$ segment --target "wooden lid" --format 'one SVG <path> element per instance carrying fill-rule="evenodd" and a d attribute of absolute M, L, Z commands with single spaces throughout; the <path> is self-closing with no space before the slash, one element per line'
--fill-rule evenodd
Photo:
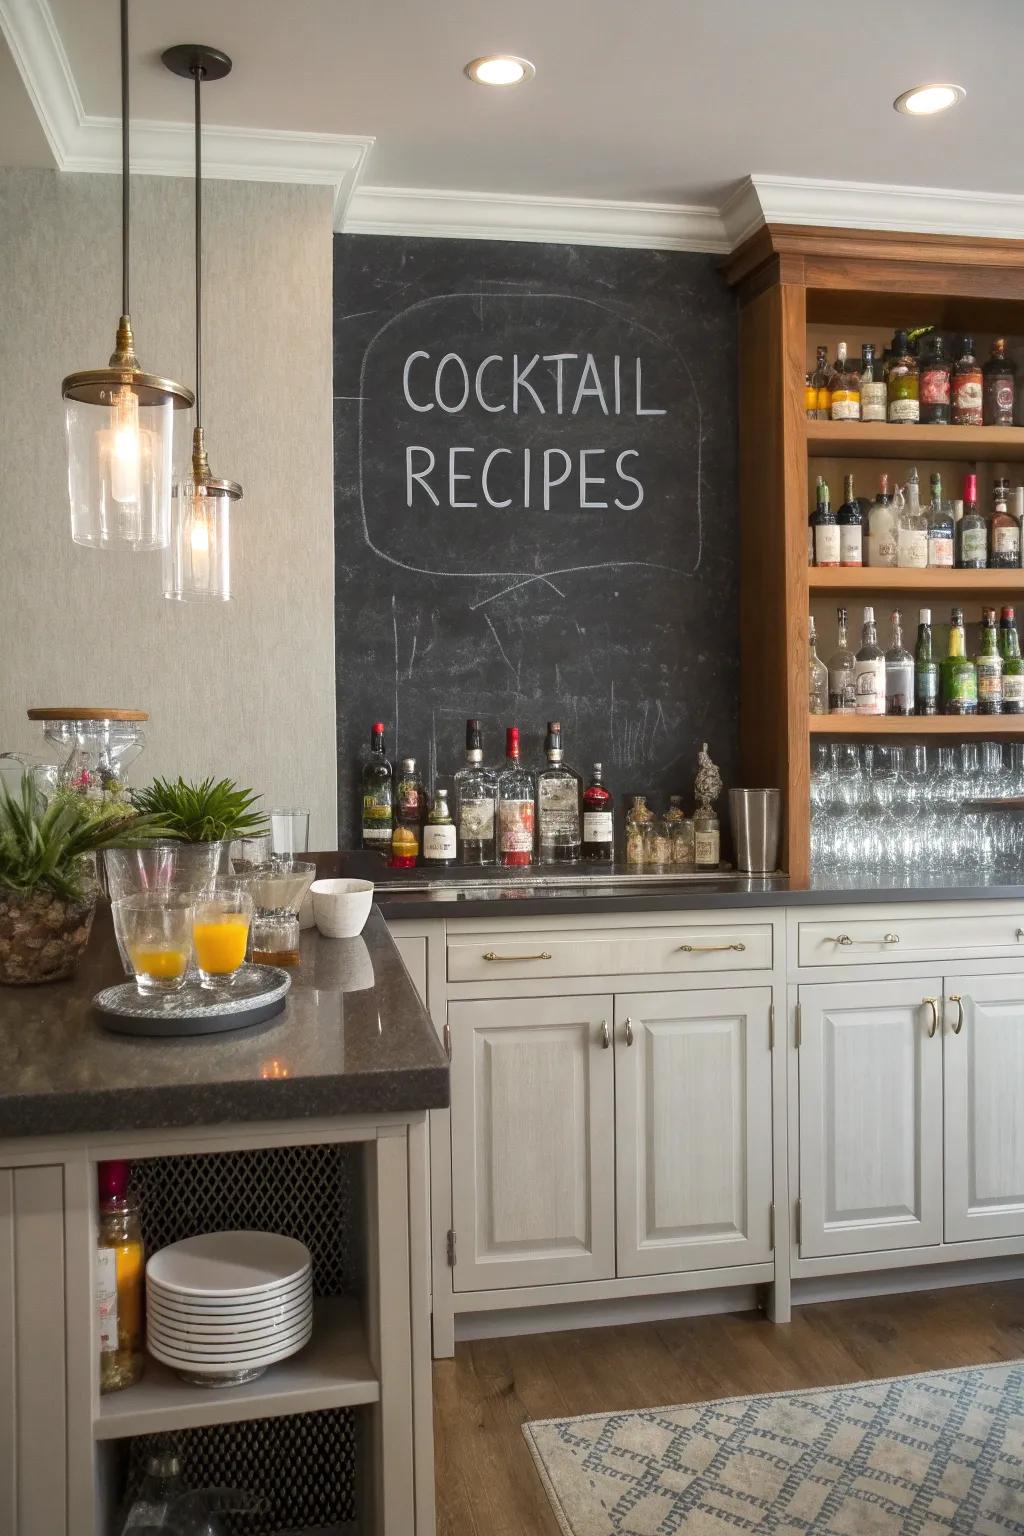
<path fill-rule="evenodd" d="M 27 713 L 29 719 L 35 721 L 57 720 L 62 721 L 74 721 L 78 720 L 139 722 L 149 720 L 148 712 L 137 710 L 95 707 L 60 706 L 48 708 L 30 708 Z"/>

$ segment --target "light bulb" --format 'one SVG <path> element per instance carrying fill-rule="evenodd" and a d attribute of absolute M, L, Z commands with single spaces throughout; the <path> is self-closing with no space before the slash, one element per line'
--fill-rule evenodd
<path fill-rule="evenodd" d="M 141 483 L 141 436 L 139 426 L 139 404 L 137 395 L 130 387 L 120 389 L 111 410 L 111 422 L 108 445 L 111 471 L 111 496 L 120 504 L 136 504 L 140 501 Z"/>
<path fill-rule="evenodd" d="M 191 528 L 190 541 L 193 554 L 201 553 L 208 554 L 209 548 L 209 531 L 204 517 L 196 517 L 195 512 Z"/>

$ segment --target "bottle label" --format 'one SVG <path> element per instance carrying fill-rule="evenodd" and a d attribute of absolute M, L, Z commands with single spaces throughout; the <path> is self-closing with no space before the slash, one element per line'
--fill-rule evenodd
<path fill-rule="evenodd" d="M 1016 526 L 1003 525 L 994 527 L 992 532 L 993 550 L 994 554 L 1007 554 L 1019 556 L 1020 548 L 1020 529 Z"/>
<path fill-rule="evenodd" d="M 1002 677 L 1002 662 L 1000 657 L 978 657 L 976 665 L 977 677 L 977 696 L 979 700 L 991 703 L 1001 702 L 1003 698 Z"/>
<path fill-rule="evenodd" d="M 840 525 L 840 564 L 844 566 L 861 566 L 863 562 L 863 539 L 862 528 L 858 525 Z"/>
<path fill-rule="evenodd" d="M 918 705 L 929 704 L 936 702 L 938 697 L 938 668 L 936 663 L 918 663 L 915 673 L 915 695 Z"/>
<path fill-rule="evenodd" d="M 579 841 L 579 808 L 578 793 L 575 780 L 563 777 L 549 778 L 541 777 L 538 784 L 540 829 L 541 840 L 567 838 L 572 841 Z"/>
<path fill-rule="evenodd" d="M 834 524 L 818 525 L 815 529 L 815 555 L 817 566 L 838 565 L 840 557 L 840 546 L 839 527 Z"/>
<path fill-rule="evenodd" d="M 928 532 L 927 561 L 929 567 L 938 568 L 952 568 L 954 564 L 954 547 L 952 533 L 944 532 Z"/>
<path fill-rule="evenodd" d="M 694 862 L 697 867 L 717 867 L 720 861 L 720 832 L 716 829 L 711 830 L 695 830 L 694 843 Z"/>
<path fill-rule="evenodd" d="M 898 531 L 898 565 L 902 568 L 926 568 L 928 564 L 928 538 L 926 529 L 909 529 L 901 527 Z"/>
<path fill-rule="evenodd" d="M 948 679 L 948 702 L 963 704 L 976 704 L 978 697 L 977 673 L 975 666 L 961 657 Z"/>
<path fill-rule="evenodd" d="M 832 420 L 853 420 L 860 419 L 861 411 L 859 396 L 834 392 L 832 397 L 831 412 Z"/>
<path fill-rule="evenodd" d="M 886 421 L 887 393 L 885 382 L 873 382 L 861 384 L 861 419 L 867 421 Z"/>
<path fill-rule="evenodd" d="M 427 824 L 424 829 L 423 840 L 423 859 L 434 860 L 454 860 L 456 853 L 456 830 L 453 824 Z"/>
<path fill-rule="evenodd" d="M 860 715 L 885 715 L 885 670 L 884 659 L 880 658 L 856 662 L 854 682 L 856 713 Z"/>
<path fill-rule="evenodd" d="M 499 807 L 499 833 L 501 853 L 532 852 L 534 844 L 534 826 L 535 808 L 532 800 L 502 800 Z"/>
<path fill-rule="evenodd" d="M 882 533 L 870 533 L 867 541 L 868 555 L 868 565 L 875 567 L 895 567 L 897 563 L 897 545 L 895 532 L 891 530 Z"/>
<path fill-rule="evenodd" d="M 920 413 L 919 399 L 898 398 L 889 399 L 888 411 L 890 423 L 919 423 Z"/>
<path fill-rule="evenodd" d="M 920 403 L 932 406 L 947 406 L 951 403 L 950 373 L 944 369 L 935 368 L 921 373 L 920 380 Z"/>
<path fill-rule="evenodd" d="M 398 803 L 398 810 L 400 815 L 407 820 L 419 820 L 422 808 L 421 793 L 417 785 L 413 784 L 407 786 L 401 790 Z"/>
<path fill-rule="evenodd" d="M 362 832 L 364 841 L 387 847 L 390 841 L 392 824 L 392 807 L 389 789 L 382 788 L 364 794 L 362 798 Z"/>
<path fill-rule="evenodd" d="M 489 798 L 467 798 L 462 800 L 460 807 L 459 826 L 459 834 L 463 842 L 487 842 L 494 838 L 494 801 Z"/>
<path fill-rule="evenodd" d="M 1014 405 L 1014 388 L 1012 379 L 1004 376 L 999 376 L 986 382 L 985 391 L 985 402 L 990 420 L 993 424 L 1012 424 Z"/>
<path fill-rule="evenodd" d="M 983 393 L 981 373 L 969 373 L 954 379 L 953 406 L 960 424 L 982 425 Z"/>
<path fill-rule="evenodd" d="M 596 812 L 588 811 L 583 814 L 583 839 L 584 843 L 603 844 L 610 844 L 613 840 L 613 816 L 611 811 L 602 811 Z"/>
<path fill-rule="evenodd" d="M 856 708 L 856 698 L 852 673 L 837 670 L 829 674 L 828 709 L 830 713 L 849 714 L 854 713 Z"/>
<path fill-rule="evenodd" d="M 118 1350 L 118 1307 L 116 1249 L 102 1246 L 96 1253 L 96 1299 L 100 1353 L 106 1353 Z"/>
<path fill-rule="evenodd" d="M 987 535 L 985 527 L 979 528 L 970 528 L 963 531 L 961 540 L 962 558 L 965 563 L 970 562 L 984 564 L 987 556 Z"/>
<path fill-rule="evenodd" d="M 1016 673 L 1004 673 L 1002 681 L 1002 696 L 1004 705 L 1024 705 L 1024 673 L 1018 672 Z"/>

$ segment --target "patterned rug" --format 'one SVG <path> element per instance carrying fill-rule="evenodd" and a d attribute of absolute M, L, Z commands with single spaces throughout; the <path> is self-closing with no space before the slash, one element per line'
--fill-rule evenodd
<path fill-rule="evenodd" d="M 522 1426 L 561 1529 L 569 1536 L 730 1536 L 743 1531 L 774 1536 L 937 1536 L 1003 1536 L 1024 1532 L 1024 1360 L 1001 1364 L 907 1376 L 840 1387 L 720 1400 L 658 1409 L 531 1422 Z"/>

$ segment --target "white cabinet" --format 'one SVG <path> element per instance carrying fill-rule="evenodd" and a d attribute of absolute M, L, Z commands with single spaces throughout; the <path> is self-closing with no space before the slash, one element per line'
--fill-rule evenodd
<path fill-rule="evenodd" d="M 614 1088 L 611 996 L 600 995 L 449 1003 L 448 1015 L 452 1044 L 451 1097 L 452 1223 L 456 1238 L 454 1289 L 460 1291 L 610 1278 L 614 1273 Z"/>
<path fill-rule="evenodd" d="M 770 987 L 624 994 L 615 997 L 617 1272 L 622 1277 L 760 1262 L 771 1258 L 772 1148 Z"/>
<path fill-rule="evenodd" d="M 945 977 L 944 1078 L 945 1082 L 945 1238 L 948 1243 L 973 1239 L 1024 1236 L 1024 975 Z"/>
<path fill-rule="evenodd" d="M 800 1252 L 805 1257 L 843 1255 L 939 1244 L 943 1229 L 942 1146 L 942 1035 L 939 1027 L 942 991 L 941 976 L 916 979 L 800 986 L 799 1114 Z"/>

